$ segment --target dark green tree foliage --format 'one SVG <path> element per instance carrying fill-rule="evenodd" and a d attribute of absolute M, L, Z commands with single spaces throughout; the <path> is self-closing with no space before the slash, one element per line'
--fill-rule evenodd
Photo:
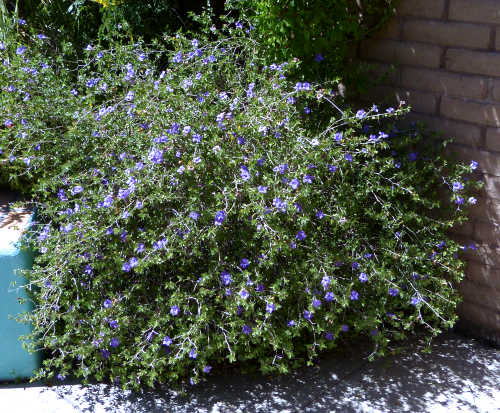
<path fill-rule="evenodd" d="M 232 0 L 227 2 L 228 8 L 236 10 L 253 24 L 260 42 L 271 61 L 297 58 L 302 60 L 301 73 L 323 77 L 332 73 L 352 78 L 352 70 L 359 74 L 351 59 L 355 57 L 358 42 L 378 30 L 394 13 L 394 7 L 398 0 Z M 315 61 L 322 61 L 322 66 L 314 65 Z"/>

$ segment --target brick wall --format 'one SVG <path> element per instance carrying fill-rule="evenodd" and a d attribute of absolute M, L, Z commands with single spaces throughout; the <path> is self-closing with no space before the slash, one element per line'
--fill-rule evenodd
<path fill-rule="evenodd" d="M 385 72 L 390 65 L 395 65 L 397 69 L 388 75 L 385 82 L 374 90 L 372 96 L 378 99 L 389 96 L 394 100 L 404 100 L 412 106 L 411 118 L 425 121 L 432 129 L 443 131 L 446 137 L 454 137 L 456 150 L 464 160 L 475 160 L 479 162 L 481 174 L 485 185 L 478 199 L 478 207 L 472 210 L 472 221 L 458 230 L 457 237 L 468 243 L 474 241 L 479 248 L 467 254 L 468 262 L 467 275 L 460 288 L 464 299 L 459 308 L 460 320 L 459 327 L 500 344 L 500 0 L 401 0 L 396 16 L 382 31 L 360 45 L 360 58 L 377 64 L 377 72 Z"/>

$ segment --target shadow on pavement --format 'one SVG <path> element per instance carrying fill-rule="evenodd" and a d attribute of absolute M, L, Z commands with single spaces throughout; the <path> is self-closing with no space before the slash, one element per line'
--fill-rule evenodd
<path fill-rule="evenodd" d="M 209 381 L 191 388 L 186 397 L 167 389 L 137 393 L 106 385 L 92 385 L 85 388 L 78 385 L 65 385 L 43 389 L 40 394 L 41 400 L 50 393 L 56 393 L 59 400 L 63 399 L 67 407 L 72 407 L 74 412 L 128 412 L 147 413 L 208 412 L 212 413 L 245 412 L 400 412 L 500 412 L 500 352 L 479 342 L 449 333 L 435 340 L 432 354 L 426 354 L 409 349 L 401 354 L 368 363 L 363 356 L 367 351 L 341 358 L 333 357 L 321 361 L 317 367 L 303 369 L 288 376 L 281 376 L 268 379 L 263 377 L 229 376 L 212 377 Z"/>

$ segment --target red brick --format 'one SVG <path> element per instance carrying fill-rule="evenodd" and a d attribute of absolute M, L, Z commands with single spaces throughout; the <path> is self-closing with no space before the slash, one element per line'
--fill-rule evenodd
<path fill-rule="evenodd" d="M 498 294 L 500 295 L 500 269 L 497 264 L 495 266 L 484 263 L 481 256 L 472 258 L 472 260 L 468 262 L 465 278 L 475 283 L 498 290 Z M 485 251 L 498 253 L 498 249 L 492 249 L 488 247 L 483 247 Z M 494 263 L 498 264 L 498 258 Z M 473 254 L 469 255 L 473 257 Z M 477 250 L 472 253 L 479 251 Z"/>
<path fill-rule="evenodd" d="M 429 91 L 438 93 L 449 96 L 466 97 L 480 99 L 486 97 L 488 82 L 485 78 L 478 76 L 465 75 L 452 73 L 440 70 L 432 70 L 419 68 L 403 67 L 401 74 L 401 85 L 407 87 L 424 91 Z"/>
<path fill-rule="evenodd" d="M 487 129 L 485 145 L 487 149 L 495 151 L 500 151 L 500 128 L 489 128 Z"/>
<path fill-rule="evenodd" d="M 377 86 L 369 91 L 367 95 L 370 100 L 393 106 L 398 105 L 403 101 L 407 104 L 411 106 L 412 110 L 422 113 L 435 113 L 437 109 L 437 98 L 435 95 L 423 92 L 397 89 L 389 86 Z"/>
<path fill-rule="evenodd" d="M 487 174 L 484 174 L 482 180 L 484 186 L 481 192 L 487 197 L 491 199 L 495 199 L 500 200 L 500 177 Z"/>
<path fill-rule="evenodd" d="M 374 39 L 388 39 L 397 40 L 400 38 L 401 26 L 401 21 L 397 18 L 392 18 L 384 27 L 375 34 Z"/>
<path fill-rule="evenodd" d="M 471 124 L 445 119 L 440 117 L 414 113 L 407 116 L 412 120 L 410 121 L 422 121 L 428 126 L 429 130 L 442 133 L 442 139 L 448 139 L 453 138 L 455 142 L 476 147 L 481 144 L 481 130 L 478 126 Z"/>
<path fill-rule="evenodd" d="M 442 45 L 447 46 L 454 46 L 467 48 L 488 49 L 490 40 L 490 28 L 487 26 L 474 24 L 431 21 L 427 20 L 410 20 L 403 25 L 402 38 L 404 40 L 416 41 Z"/>
<path fill-rule="evenodd" d="M 492 80 L 492 96 L 494 100 L 499 101 L 500 101 L 500 80 Z M 500 33 L 499 34 L 500 36 Z"/>
<path fill-rule="evenodd" d="M 500 77 L 500 53 L 492 52 L 487 52 L 473 51 L 462 49 L 456 49 L 452 48 L 447 50 L 445 57 L 445 61 L 446 69 L 455 72 L 459 72 L 491 76 Z"/>
<path fill-rule="evenodd" d="M 446 97 L 443 97 L 441 101 L 440 114 L 444 117 L 461 121 L 466 121 L 482 125 L 500 127 L 500 104 L 479 103 L 465 100 Z"/>
<path fill-rule="evenodd" d="M 449 19 L 458 21 L 500 24 L 500 2 L 497 0 L 450 0 L 449 13 Z"/>
<path fill-rule="evenodd" d="M 479 163 L 477 171 L 485 174 L 492 175 L 496 177 L 500 177 L 500 158 L 497 154 L 482 150 L 457 144 L 452 144 L 447 146 L 447 152 L 452 153 L 459 159 L 468 165 L 473 160 Z"/>
<path fill-rule="evenodd" d="M 473 266 L 484 266 L 491 267 L 498 270 L 500 269 L 500 248 L 498 247 L 480 243 L 472 240 L 470 237 L 462 236 L 455 234 L 450 234 L 450 238 L 456 241 L 460 245 L 466 247 L 464 251 L 460 254 L 467 263 L 467 269 L 466 273 L 472 273 Z M 475 249 L 469 248 L 474 244 Z M 498 288 L 500 289 L 500 284 L 498 284 Z"/>
<path fill-rule="evenodd" d="M 500 313 L 484 307 L 484 306 L 465 300 L 457 307 L 457 312 L 461 318 L 472 322 L 472 325 L 478 325 L 497 333 L 497 335 L 500 330 Z"/>
<path fill-rule="evenodd" d="M 470 215 L 473 218 L 477 220 L 495 222 L 500 224 L 500 201 L 496 199 L 491 199 L 480 196 L 476 196 L 477 200 L 477 204 L 469 207 Z"/>
<path fill-rule="evenodd" d="M 451 233 L 461 236 L 466 237 L 471 237 L 474 231 L 474 224 L 471 220 L 461 225 L 458 225 L 451 229 Z"/>
<path fill-rule="evenodd" d="M 495 222 L 490 222 L 476 221 L 474 227 L 475 229 L 474 234 L 474 238 L 480 242 L 487 244 L 494 247 L 498 246 L 498 241 L 500 238 L 500 224 Z"/>
<path fill-rule="evenodd" d="M 441 18 L 444 12 L 445 4 L 445 0 L 402 0 L 399 4 L 397 10 L 398 14 L 402 16 L 411 16 L 429 18 Z"/>
<path fill-rule="evenodd" d="M 391 40 L 369 40 L 362 43 L 361 48 L 361 58 L 369 59 L 394 64 L 404 64 L 411 65 L 434 68 L 439 68 L 442 50 L 439 46 L 422 43 L 410 42 L 402 42 Z"/>
<path fill-rule="evenodd" d="M 472 282 L 465 278 L 461 283 L 459 291 L 465 300 L 479 304 L 487 308 L 489 308 L 495 311 L 500 311 L 500 291 L 493 289 L 489 286 L 481 285 L 475 282 Z"/>

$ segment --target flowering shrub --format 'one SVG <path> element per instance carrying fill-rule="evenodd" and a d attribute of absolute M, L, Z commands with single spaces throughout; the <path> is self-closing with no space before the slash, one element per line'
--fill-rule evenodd
<path fill-rule="evenodd" d="M 469 194 L 475 183 L 464 176 L 477 166 L 454 164 L 441 158 L 441 146 L 414 130 L 398 130 L 393 124 L 404 108 L 380 110 L 375 106 L 354 112 L 339 107 L 329 87 L 286 79 L 293 63 L 263 65 L 257 43 L 238 25 L 227 33 L 214 33 L 216 41 L 171 37 L 169 53 L 163 45 L 117 44 L 105 50 L 89 44 L 74 83 L 61 61 L 44 61 L 45 35 L 33 36 L 30 48 L 13 37 L 1 44 L 0 155 L 10 180 L 21 179 L 32 184 L 30 191 L 41 217 L 32 242 L 40 253 L 32 271 L 27 272 L 36 310 L 22 318 L 34 324 L 33 334 L 25 339 L 31 349 L 44 349 L 49 355 L 35 378 L 72 376 L 110 380 L 128 387 L 188 380 L 193 384 L 228 362 L 257 363 L 262 372 L 285 372 L 315 358 L 320 352 L 365 337 L 373 341 L 376 354 L 382 354 L 389 344 L 422 326 L 429 337 L 452 325 L 458 294 L 453 285 L 463 277 L 458 244 L 447 237 L 447 229 L 466 218 L 466 204 L 475 202 Z M 168 57 L 168 65 L 158 72 L 155 62 Z M 449 192 L 442 202 L 438 190 Z"/>

